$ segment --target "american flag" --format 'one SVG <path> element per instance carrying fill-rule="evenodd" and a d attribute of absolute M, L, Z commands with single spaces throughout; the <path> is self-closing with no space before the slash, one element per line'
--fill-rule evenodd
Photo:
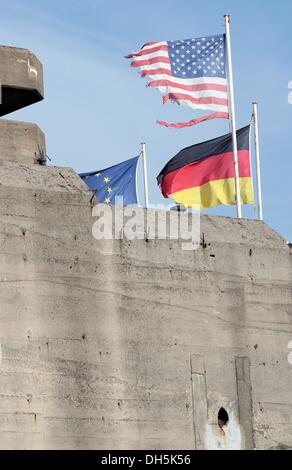
<path fill-rule="evenodd" d="M 190 107 L 194 109 L 212 110 L 214 113 L 185 123 L 171 124 L 159 121 L 159 123 L 168 127 L 184 127 L 196 124 L 203 121 L 216 118 L 229 119 L 228 92 L 226 70 L 225 35 L 215 35 L 203 38 L 158 42 L 150 42 L 144 45 L 139 52 L 128 55 L 127 58 L 132 58 L 131 67 L 140 67 L 140 75 L 151 79 L 147 86 L 157 88 L 163 95 L 163 103 L 171 100 L 181 105 Z"/>

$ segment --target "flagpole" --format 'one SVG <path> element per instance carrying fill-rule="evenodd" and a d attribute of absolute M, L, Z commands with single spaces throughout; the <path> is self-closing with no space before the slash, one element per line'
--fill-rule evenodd
<path fill-rule="evenodd" d="M 262 191 L 261 176 L 260 153 L 259 136 L 258 115 L 258 105 L 255 101 L 253 104 L 253 113 L 254 133 L 255 143 L 256 161 L 257 181 L 258 203 L 258 214 L 259 220 L 263 221 L 263 214 Z"/>
<path fill-rule="evenodd" d="M 148 209 L 149 207 L 148 187 L 148 180 L 147 165 L 147 161 L 146 144 L 144 143 L 141 144 L 142 148 L 142 152 L 141 152 L 143 160 L 144 174 L 144 186 L 145 204 L 145 208 Z"/>
<path fill-rule="evenodd" d="M 136 168 L 136 173 L 135 177 L 136 185 L 136 190 L 137 202 L 139 208 L 140 206 L 140 201 L 138 185 L 138 172 L 140 160 L 141 155 L 140 153 Z"/>
<path fill-rule="evenodd" d="M 235 110 L 234 87 L 233 77 L 232 58 L 231 46 L 230 31 L 230 15 L 224 15 L 226 32 L 226 41 L 228 61 L 229 88 L 230 102 L 230 117 L 232 130 L 233 150 L 234 163 L 235 175 L 236 197 L 237 209 L 237 217 L 242 218 L 241 196 L 240 191 L 239 169 L 238 162 L 238 157 L 237 134 L 236 121 Z"/>

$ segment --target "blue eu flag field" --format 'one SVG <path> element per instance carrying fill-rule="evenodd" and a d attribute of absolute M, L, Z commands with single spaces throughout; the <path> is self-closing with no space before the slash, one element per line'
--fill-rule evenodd
<path fill-rule="evenodd" d="M 109 204 L 115 204 L 116 197 L 123 198 L 123 205 L 133 205 L 138 204 L 136 178 L 137 167 L 139 156 L 113 166 L 106 169 L 85 173 L 79 175 L 82 179 L 95 194 L 100 203 Z"/>

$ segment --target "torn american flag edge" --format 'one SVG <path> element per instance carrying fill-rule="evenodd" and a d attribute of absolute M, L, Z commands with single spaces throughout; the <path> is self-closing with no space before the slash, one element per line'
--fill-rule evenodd
<path fill-rule="evenodd" d="M 157 88 L 163 95 L 163 103 L 171 100 L 181 105 L 190 107 L 194 109 L 211 109 L 214 113 L 184 123 L 170 124 L 166 122 L 158 121 L 158 123 L 167 127 L 180 128 L 194 125 L 207 120 L 218 118 L 229 119 L 228 92 L 226 71 L 225 34 L 201 38 L 176 41 L 151 42 L 144 45 L 138 52 L 126 56 L 135 60 L 131 61 L 131 67 L 140 67 L 140 76 L 151 78 L 147 86 Z"/>

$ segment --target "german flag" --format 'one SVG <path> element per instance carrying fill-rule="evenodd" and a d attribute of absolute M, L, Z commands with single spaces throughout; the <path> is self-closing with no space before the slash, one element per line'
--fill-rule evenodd
<path fill-rule="evenodd" d="M 178 153 L 163 169 L 157 179 L 162 192 L 165 198 L 172 198 L 176 203 L 199 210 L 214 207 L 220 205 L 236 205 L 235 171 L 234 167 L 232 133 L 227 135 L 187 148 Z M 239 170 L 241 197 L 242 204 L 254 204 L 253 190 L 251 173 L 249 141 L 250 125 L 237 131 Z"/>

